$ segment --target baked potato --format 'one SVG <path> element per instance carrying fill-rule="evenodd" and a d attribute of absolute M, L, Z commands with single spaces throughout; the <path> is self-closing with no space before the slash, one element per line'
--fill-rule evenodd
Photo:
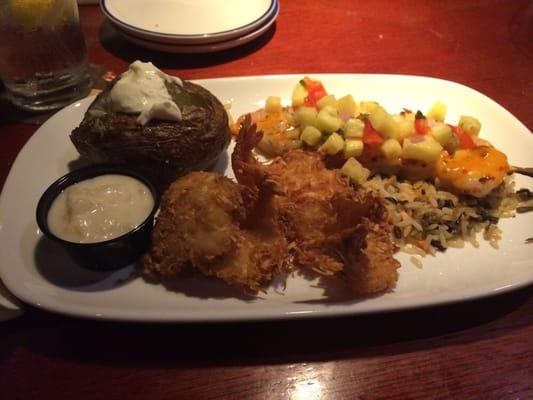
<path fill-rule="evenodd" d="M 113 111 L 109 93 L 116 80 L 98 95 L 85 114 L 81 123 L 70 135 L 72 142 L 82 157 L 94 163 L 107 162 L 125 164 L 138 170 L 154 180 L 162 189 L 178 177 L 192 170 L 201 170 L 210 168 L 229 144 L 231 137 L 226 110 L 217 98 L 205 88 L 191 82 L 184 81 L 183 86 L 169 82 L 165 84 L 170 95 L 181 111 L 182 117 L 181 121 L 152 120 L 141 126 L 137 121 L 137 115 Z"/>

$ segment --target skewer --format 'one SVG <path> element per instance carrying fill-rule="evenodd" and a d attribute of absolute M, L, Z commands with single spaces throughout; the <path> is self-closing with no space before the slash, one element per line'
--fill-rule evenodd
<path fill-rule="evenodd" d="M 509 173 L 517 173 L 531 177 L 533 177 L 533 168 L 525 168 L 513 166 L 511 166 Z"/>

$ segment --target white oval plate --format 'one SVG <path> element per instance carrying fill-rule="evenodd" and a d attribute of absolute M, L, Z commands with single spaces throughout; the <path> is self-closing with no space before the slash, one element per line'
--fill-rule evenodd
<path fill-rule="evenodd" d="M 188 44 L 173 44 L 166 42 L 155 40 L 150 40 L 131 35 L 129 31 L 125 30 L 119 25 L 114 25 L 118 32 L 126 39 L 142 47 L 164 52 L 173 53 L 197 54 L 214 52 L 229 49 L 240 46 L 253 40 L 266 32 L 276 20 L 279 11 L 276 6 L 274 13 L 271 18 L 267 20 L 264 24 L 257 29 L 246 34 L 232 39 L 212 43 Z"/>
<path fill-rule="evenodd" d="M 201 1 L 183 0 L 102 0 L 100 4 L 105 15 L 113 22 L 131 35 L 141 39 L 155 40 L 178 45 L 208 43 L 226 40 L 247 34 L 252 31 L 258 29 L 274 12 L 274 8 L 278 6 L 277 0 L 205 0 Z"/>
<path fill-rule="evenodd" d="M 0 322 L 9 320 L 17 317 L 23 314 L 23 308 L 19 301 L 10 293 L 6 289 L 2 281 L 0 279 Z"/>
<path fill-rule="evenodd" d="M 86 271 L 73 264 L 60 250 L 42 238 L 35 221 L 35 209 L 38 199 L 49 184 L 68 171 L 69 162 L 77 158 L 77 154 L 68 137 L 72 129 L 78 125 L 92 99 L 86 99 L 60 111 L 39 128 L 20 152 L 5 183 L 0 200 L 0 254 L 0 276 L 10 291 L 24 301 L 51 311 L 78 316 L 119 320 L 146 321 L 218 321 L 272 319 L 347 315 L 405 309 L 472 299 L 515 289 L 533 283 L 533 245 L 523 243 L 526 238 L 533 236 L 533 212 L 502 220 L 503 237 L 498 251 L 482 241 L 480 248 L 451 249 L 443 254 L 426 258 L 422 270 L 413 266 L 405 254 L 397 255 L 401 263 L 399 283 L 392 291 L 369 299 L 325 298 L 322 290 L 299 276 L 288 278 L 286 290 L 275 284 L 265 293 L 253 299 L 238 298 L 224 284 L 201 277 L 182 279 L 172 288 L 146 282 L 139 278 L 127 279 L 133 267 L 107 274 Z M 482 135 L 507 153 L 512 164 L 530 167 L 533 151 L 533 137 L 528 129 L 505 109 L 484 95 L 460 84 L 430 78 L 394 75 L 311 75 L 323 81 L 329 92 L 337 95 L 352 94 L 359 100 L 370 99 L 379 101 L 388 109 L 395 112 L 404 108 L 427 110 L 436 98 L 448 104 L 448 120 L 455 123 L 462 113 L 475 116 L 483 122 Z M 212 91 L 220 100 L 233 102 L 231 113 L 236 116 L 262 106 L 268 95 L 279 95 L 287 104 L 294 85 L 304 74 L 202 80 L 197 82 Z M 217 170 L 232 177 L 227 155 L 219 160 Z M 532 188 L 533 180 L 517 175 L 518 186 Z"/>

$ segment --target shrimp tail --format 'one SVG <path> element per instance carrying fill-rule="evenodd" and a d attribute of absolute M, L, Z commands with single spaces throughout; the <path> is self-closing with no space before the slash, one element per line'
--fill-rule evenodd
<path fill-rule="evenodd" d="M 252 123 L 250 114 L 247 114 L 239 130 L 234 150 L 231 157 L 233 170 L 236 178 L 239 183 L 251 189 L 257 190 L 267 178 L 265 170 L 256 159 L 252 151 L 262 138 L 263 134 L 261 131 L 258 131 L 256 125 Z"/>
<path fill-rule="evenodd" d="M 244 163 L 248 164 L 257 162 L 254 157 L 252 151 L 262 138 L 263 134 L 262 132 L 257 130 L 256 124 L 252 123 L 251 114 L 246 114 L 242 123 L 239 129 L 234 150 L 232 154 L 232 163 L 236 163 L 240 164 Z"/>

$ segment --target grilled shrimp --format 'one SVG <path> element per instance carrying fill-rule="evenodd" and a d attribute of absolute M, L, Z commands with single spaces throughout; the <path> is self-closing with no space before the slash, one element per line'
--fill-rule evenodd
<path fill-rule="evenodd" d="M 286 152 L 268 164 L 259 163 L 252 151 L 263 135 L 251 122 L 251 117 L 245 116 L 232 155 L 232 164 L 237 182 L 254 191 L 265 190 L 273 194 L 273 203 L 277 209 L 282 228 L 288 241 L 293 265 L 300 268 L 314 271 L 322 276 L 338 276 L 347 275 L 350 288 L 357 294 L 369 294 L 383 291 L 393 286 L 398 278 L 397 270 L 400 265 L 393 257 L 394 247 L 390 241 L 390 227 L 387 222 L 387 215 L 382 201 L 370 194 L 355 191 L 346 178 L 339 171 L 327 169 L 321 154 L 299 149 Z"/>
<path fill-rule="evenodd" d="M 278 156 L 289 150 L 302 147 L 302 143 L 299 139 L 299 130 L 292 127 L 288 119 L 286 114 L 283 110 L 278 112 L 267 112 L 263 108 L 250 113 L 252 123 L 256 125 L 258 131 L 262 131 L 263 135 L 256 148 L 267 157 L 273 157 Z M 244 114 L 236 121 L 234 134 L 237 134 L 239 129 L 244 121 Z"/>
<path fill-rule="evenodd" d="M 477 137 L 473 138 L 468 134 L 463 132 L 463 138 L 467 143 L 460 146 L 455 151 L 451 152 L 449 147 L 437 145 L 441 150 L 441 154 L 433 154 L 430 160 L 412 157 L 404 158 L 401 141 L 396 143 L 398 154 L 393 157 L 387 155 L 381 145 L 364 145 L 364 150 L 354 156 L 367 168 L 374 172 L 390 175 L 397 175 L 411 181 L 435 179 L 438 184 L 444 189 L 457 194 L 465 194 L 480 198 L 485 196 L 501 184 L 507 174 L 514 172 L 521 172 L 526 170 L 510 166 L 506 155 L 493 147 L 487 142 Z M 292 125 L 290 114 L 290 108 L 274 112 L 267 112 L 264 108 L 251 113 L 251 122 L 257 126 L 257 131 L 263 132 L 263 136 L 255 148 L 269 158 L 280 156 L 289 150 L 302 147 L 323 152 L 323 146 L 313 145 L 304 145 L 298 137 L 301 129 Z M 336 162 L 327 162 L 331 166 L 338 166 L 348 158 L 346 154 L 347 148 L 346 143 L 351 140 L 346 139 L 345 147 L 333 156 L 328 157 Z M 244 115 L 237 122 L 236 127 L 240 127 L 243 123 Z M 429 152 L 428 148 L 420 148 L 419 152 Z"/>
<path fill-rule="evenodd" d="M 506 155 L 493 147 L 483 145 L 470 149 L 465 149 L 457 150 L 452 156 L 446 152 L 442 153 L 435 166 L 435 174 L 443 188 L 461 194 L 468 194 L 480 198 L 485 196 L 491 191 L 501 184 L 504 178 L 510 169 Z"/>

